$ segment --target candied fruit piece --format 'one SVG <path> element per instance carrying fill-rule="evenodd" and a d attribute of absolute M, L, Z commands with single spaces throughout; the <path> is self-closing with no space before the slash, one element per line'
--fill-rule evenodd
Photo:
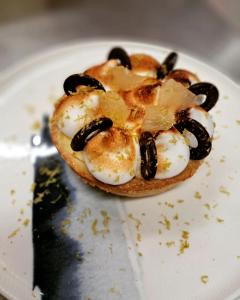
<path fill-rule="evenodd" d="M 100 98 L 100 112 L 106 117 L 110 118 L 116 126 L 123 127 L 129 116 L 130 112 L 130 111 L 121 96 L 114 92 L 111 91 L 106 93 Z"/>
<path fill-rule="evenodd" d="M 147 106 L 146 109 L 144 118 L 143 123 L 143 129 L 152 131 L 161 130 L 168 130 L 174 125 L 175 121 L 175 117 L 177 112 L 193 106 L 196 96 L 182 85 L 174 80 L 170 79 L 164 83 L 160 88 L 159 92 L 157 94 L 157 101 L 152 105 Z"/>

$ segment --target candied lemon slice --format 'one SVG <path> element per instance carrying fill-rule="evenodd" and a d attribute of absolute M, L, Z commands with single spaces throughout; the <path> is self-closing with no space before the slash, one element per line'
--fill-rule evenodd
<path fill-rule="evenodd" d="M 134 74 L 126 68 L 122 67 L 123 66 L 119 66 L 111 69 L 111 71 L 109 72 L 112 77 L 112 86 L 116 88 L 118 90 L 129 90 L 134 88 L 142 84 L 145 78 L 142 76 L 136 75 Z"/>
<path fill-rule="evenodd" d="M 168 129 L 172 127 L 175 122 L 175 114 L 174 114 L 166 107 L 161 106 L 157 105 L 151 105 L 146 108 L 146 109 L 142 127 L 146 131 L 169 130 Z"/>
<path fill-rule="evenodd" d="M 180 83 L 179 83 L 172 79 L 170 79 L 165 82 L 162 85 L 160 89 L 160 93 L 158 95 L 158 104 L 162 106 L 168 107 L 171 110 L 176 112 L 177 111 L 192 107 L 194 104 L 194 100 L 196 99 L 196 95 L 195 95 Z"/>
<path fill-rule="evenodd" d="M 172 79 L 170 79 L 162 84 L 158 93 L 157 94 L 157 98 L 154 104 L 146 107 L 145 114 L 143 122 L 143 129 L 151 131 L 162 130 L 168 130 L 174 125 L 175 121 L 176 112 L 192 107 L 194 103 L 196 96 L 181 84 Z"/>
<path fill-rule="evenodd" d="M 110 118 L 113 122 L 115 126 L 120 127 L 124 127 L 125 123 L 129 117 L 130 111 L 121 96 L 119 96 L 116 92 L 110 91 L 101 96 L 100 101 L 100 113 L 106 117 Z"/>

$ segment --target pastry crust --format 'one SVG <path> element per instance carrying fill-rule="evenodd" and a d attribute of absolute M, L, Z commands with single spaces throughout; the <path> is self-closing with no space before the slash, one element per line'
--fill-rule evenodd
<path fill-rule="evenodd" d="M 51 123 L 51 134 L 53 142 L 57 148 L 62 157 L 75 172 L 82 178 L 84 182 L 94 187 L 98 187 L 106 192 L 115 194 L 123 196 L 134 197 L 141 197 L 153 195 L 166 191 L 172 188 L 183 181 L 193 176 L 203 161 L 189 161 L 188 165 L 184 171 L 176 176 L 171 178 L 161 180 L 157 179 L 153 179 L 148 181 L 141 178 L 136 177 L 130 181 L 124 184 L 118 185 L 110 185 L 99 181 L 90 174 L 84 162 L 82 152 L 75 152 L 71 149 L 70 144 L 70 139 L 65 136 L 58 128 L 57 123 L 59 117 L 60 111 L 60 105 L 58 105 L 56 109 L 53 117 Z"/>

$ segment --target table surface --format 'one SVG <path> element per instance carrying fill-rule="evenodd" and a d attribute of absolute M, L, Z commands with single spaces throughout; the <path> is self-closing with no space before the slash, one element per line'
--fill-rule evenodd
<path fill-rule="evenodd" d="M 25 0 L 20 2 L 15 1 L 15 6 L 20 3 L 21 9 L 4 9 L 5 15 L 1 18 L 0 12 L 0 69 L 3 71 L 18 62 L 35 54 L 63 44 L 78 40 L 100 38 L 125 38 L 161 44 L 191 54 L 212 65 L 231 77 L 237 82 L 240 82 L 240 58 L 239 54 L 240 42 L 240 29 L 231 20 L 226 18 L 212 4 L 214 0 L 205 1 L 179 0 L 151 0 L 147 2 L 143 0 L 119 1 L 104 0 L 100 1 L 96 0 L 88 1 L 84 0 L 78 1 L 69 0 L 68 5 L 63 1 L 46 0 L 41 2 L 43 6 L 32 9 L 31 13 L 25 9 L 24 4 L 28 9 L 31 2 Z M 5 299 L 0 296 L 0 300 Z"/>
<path fill-rule="evenodd" d="M 189 0 L 150 0 L 147 5 L 144 0 L 118 1 L 104 0 L 100 1 L 94 0 L 90 1 L 82 0 L 77 2 L 69 0 L 72 5 L 64 6 L 60 5 L 51 10 L 47 6 L 38 13 L 24 17 L 9 16 L 8 22 L 0 22 L 0 66 L 2 70 L 23 59 L 27 58 L 37 52 L 41 52 L 53 47 L 74 41 L 89 38 L 119 37 L 143 41 L 160 43 L 186 52 L 208 62 L 236 80 L 240 81 L 240 58 L 239 54 L 240 42 L 240 28 L 236 27 L 219 13 L 211 3 L 216 0 L 195 1 Z M 229 5 L 234 0 L 228 0 Z M 54 0 L 44 0 L 44 2 Z"/>

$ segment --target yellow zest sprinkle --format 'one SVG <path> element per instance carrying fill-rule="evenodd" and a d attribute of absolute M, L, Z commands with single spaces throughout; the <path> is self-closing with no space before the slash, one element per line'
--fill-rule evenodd
<path fill-rule="evenodd" d="M 137 233 L 137 241 L 140 242 L 141 242 L 142 238 L 141 234 L 139 233 Z"/>
<path fill-rule="evenodd" d="M 103 210 L 100 211 L 102 212 L 100 212 L 103 217 L 103 224 L 106 229 L 109 227 L 110 217 L 109 217 L 107 212 Z"/>
<path fill-rule="evenodd" d="M 139 243 L 142 239 L 140 231 L 140 228 L 142 225 L 141 221 L 135 217 L 134 217 L 132 213 L 129 213 L 128 216 L 128 218 L 134 222 L 135 224 L 136 231 L 137 231 L 136 235 L 136 239 Z"/>
<path fill-rule="evenodd" d="M 167 202 L 163 203 L 168 207 L 170 208 L 174 208 L 174 205 L 171 203 Z"/>
<path fill-rule="evenodd" d="M 16 235 L 20 232 L 20 228 L 18 228 L 12 232 L 8 237 L 8 239 L 14 238 L 16 236 L 18 236 Z"/>
<path fill-rule="evenodd" d="M 172 229 L 171 228 L 171 222 L 167 219 L 168 218 L 164 216 L 164 220 L 159 222 L 160 223 L 163 225 L 164 225 L 164 227 L 168 230 Z"/>
<path fill-rule="evenodd" d="M 201 192 L 196 191 L 194 195 L 194 198 L 197 199 L 201 199 L 202 197 L 200 193 Z"/>
<path fill-rule="evenodd" d="M 237 259 L 240 259 L 240 256 L 236 256 Z"/>
<path fill-rule="evenodd" d="M 41 167 L 39 170 L 40 175 L 46 175 L 48 177 L 46 181 L 42 182 L 40 185 L 40 187 L 46 187 L 46 188 L 51 184 L 55 183 L 57 181 L 56 176 L 60 174 L 61 172 L 61 168 L 62 167 L 58 166 L 54 169 L 50 169 L 44 166 L 45 167 Z M 55 200 L 54 202 L 56 203 L 57 201 Z"/>
<path fill-rule="evenodd" d="M 36 185 L 36 183 L 32 183 L 30 190 L 32 192 L 34 192 Z"/>
<path fill-rule="evenodd" d="M 46 192 L 41 192 L 43 193 L 38 193 L 36 198 L 35 198 L 33 203 L 36 204 L 37 204 L 43 201 L 43 200 L 45 193 Z"/>
<path fill-rule="evenodd" d="M 189 246 L 190 246 L 188 241 L 189 237 L 189 232 L 184 230 L 182 232 L 182 239 L 180 239 L 180 246 L 178 255 L 182 254 L 186 251 L 184 250 L 189 248 Z"/>
<path fill-rule="evenodd" d="M 51 177 L 49 178 L 53 178 L 55 176 L 60 174 L 61 172 L 61 168 L 62 167 L 58 166 L 57 167 L 53 169 L 48 169 L 50 168 L 44 166 L 40 168 L 39 171 L 40 175 L 45 175 Z"/>
<path fill-rule="evenodd" d="M 224 221 L 224 219 L 218 218 L 216 218 L 216 221 L 219 223 L 223 223 Z"/>
<path fill-rule="evenodd" d="M 158 234 L 161 235 L 162 233 L 161 229 L 158 229 Z"/>
<path fill-rule="evenodd" d="M 180 204 L 184 202 L 184 200 L 182 199 L 178 199 L 177 202 L 178 203 Z"/>
<path fill-rule="evenodd" d="M 237 125 L 240 125 L 240 120 L 236 120 Z"/>
<path fill-rule="evenodd" d="M 136 226 L 135 224 L 137 230 L 140 230 L 140 227 L 142 224 L 140 220 L 134 217 L 132 213 L 129 213 L 128 216 L 128 218 L 135 222 Z"/>
<path fill-rule="evenodd" d="M 34 130 L 39 130 L 41 127 L 41 123 L 38 121 L 36 121 L 32 124 L 31 129 Z"/>
<path fill-rule="evenodd" d="M 11 188 L 10 193 L 12 196 L 15 195 L 16 192 L 13 188 L 12 190 Z"/>
<path fill-rule="evenodd" d="M 85 208 L 80 214 L 78 218 L 76 219 L 82 224 L 83 224 L 85 219 L 91 216 L 91 209 L 89 208 Z"/>
<path fill-rule="evenodd" d="M 75 210 L 76 212 L 76 208 L 69 202 L 68 204 L 67 202 L 67 215 L 70 216 L 71 216 L 71 215 Z"/>
<path fill-rule="evenodd" d="M 208 220 L 209 220 L 209 215 L 208 214 L 204 214 L 204 218 Z"/>
<path fill-rule="evenodd" d="M 138 256 L 142 257 L 144 255 L 140 252 L 138 252 Z"/>
<path fill-rule="evenodd" d="M 220 163 L 224 163 L 226 158 L 225 155 L 224 157 L 223 155 L 219 161 Z"/>
<path fill-rule="evenodd" d="M 206 207 L 209 211 L 211 209 L 210 205 L 207 203 L 206 203 L 202 206 Z"/>
<path fill-rule="evenodd" d="M 208 276 L 206 275 L 202 275 L 201 277 L 201 281 L 203 284 L 207 284 L 208 282 Z"/>
<path fill-rule="evenodd" d="M 189 232 L 187 231 L 182 231 L 182 238 L 184 239 L 188 239 L 189 237 Z"/>
<path fill-rule="evenodd" d="M 173 246 L 175 246 L 175 241 L 168 241 L 167 243 L 166 241 L 166 246 L 169 248 Z"/>
<path fill-rule="evenodd" d="M 20 209 L 20 214 L 23 215 L 24 213 L 24 209 L 22 209 L 24 208 Z"/>
<path fill-rule="evenodd" d="M 175 136 L 174 135 L 171 139 L 170 141 L 169 139 L 169 143 L 173 144 L 174 146 L 177 142 L 177 140 Z"/>
<path fill-rule="evenodd" d="M 29 219 L 25 219 L 22 224 L 26 227 L 29 225 L 30 221 Z"/>
<path fill-rule="evenodd" d="M 227 187 L 221 186 L 219 188 L 219 192 L 220 192 L 228 196 L 230 195 L 230 192 L 225 188 Z"/>
<path fill-rule="evenodd" d="M 71 224 L 71 220 L 67 219 L 65 221 L 64 219 L 61 223 L 61 230 L 63 234 L 66 234 L 68 229 L 69 229 L 69 228 Z"/>
<path fill-rule="evenodd" d="M 120 180 L 120 175 L 119 175 L 117 176 L 116 176 L 115 180 L 114 178 L 114 183 L 118 183 Z"/>
<path fill-rule="evenodd" d="M 189 248 L 189 244 L 187 240 L 180 240 L 180 242 L 179 255 L 184 253 L 186 251 L 184 250 Z"/>
<path fill-rule="evenodd" d="M 95 219 L 92 223 L 91 228 L 94 235 L 102 235 L 102 237 L 106 237 L 104 236 L 111 231 L 109 229 L 109 224 L 111 219 L 107 212 L 103 210 L 100 211 L 100 212 L 103 218 L 102 224 L 103 226 L 102 230 L 97 228 L 98 220 L 99 219 Z"/>
<path fill-rule="evenodd" d="M 167 159 L 165 159 L 161 164 L 161 169 L 164 171 L 168 170 L 172 163 L 170 163 L 172 162 Z"/>
<path fill-rule="evenodd" d="M 98 221 L 96 218 L 92 223 L 91 228 L 94 235 L 97 235 L 98 234 L 97 225 Z"/>
<path fill-rule="evenodd" d="M 178 216 L 177 212 L 173 218 L 174 220 L 178 220 L 179 218 L 179 214 Z"/>

